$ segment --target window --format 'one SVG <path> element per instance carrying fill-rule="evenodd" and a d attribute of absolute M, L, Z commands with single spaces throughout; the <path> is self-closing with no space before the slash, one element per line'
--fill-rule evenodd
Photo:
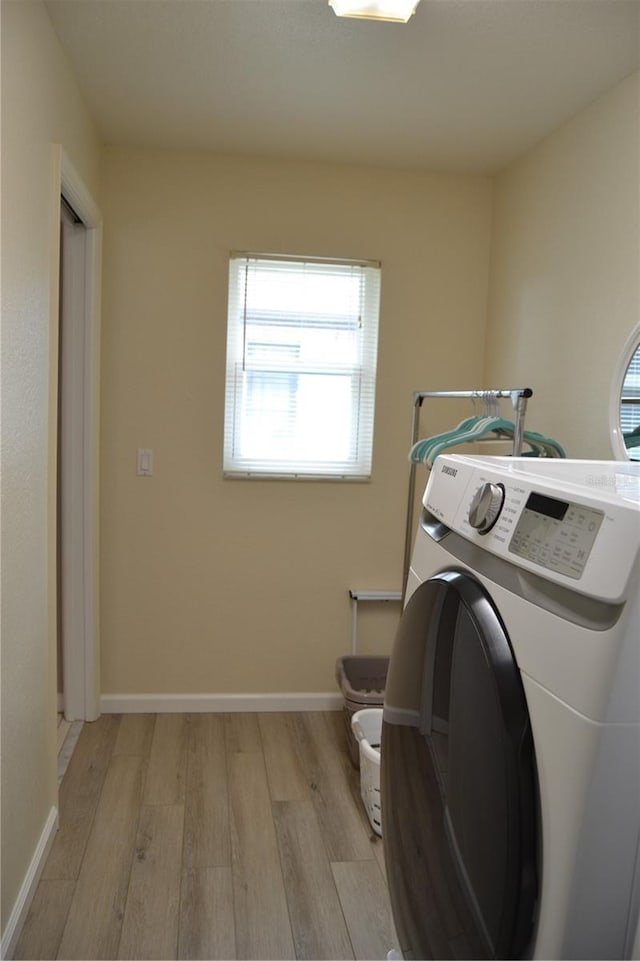
<path fill-rule="evenodd" d="M 372 262 L 351 262 L 239 253 L 230 258 L 225 410 L 224 469 L 226 476 L 318 477 L 367 479 L 371 472 L 380 280 L 380 264 Z"/>
<path fill-rule="evenodd" d="M 638 348 L 631 359 L 626 372 L 622 388 L 620 410 L 620 423 L 623 434 L 629 434 L 640 427 L 640 348 Z M 640 460 L 640 446 L 633 446 L 631 439 L 627 439 L 628 446 L 627 451 L 630 460 Z"/>

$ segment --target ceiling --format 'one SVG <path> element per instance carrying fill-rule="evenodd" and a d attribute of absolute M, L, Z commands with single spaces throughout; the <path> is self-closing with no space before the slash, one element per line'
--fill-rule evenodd
<path fill-rule="evenodd" d="M 423 0 L 407 25 L 337 18 L 325 0 L 44 0 L 52 22 L 70 60 L 105 143 L 204 150 L 483 174 L 496 172 L 640 66 L 640 0 Z"/>

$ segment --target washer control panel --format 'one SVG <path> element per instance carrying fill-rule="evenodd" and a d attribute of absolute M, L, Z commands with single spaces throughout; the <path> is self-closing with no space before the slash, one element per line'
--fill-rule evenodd
<path fill-rule="evenodd" d="M 508 546 L 510 552 L 541 566 L 575 579 L 581 577 L 604 517 L 605 512 L 533 491 L 529 494 Z"/>
<path fill-rule="evenodd" d="M 445 526 L 483 549 L 559 584 L 573 585 L 574 590 L 591 597 L 617 603 L 624 594 L 634 570 L 640 569 L 640 498 L 629 499 L 627 492 L 618 490 L 618 466 L 609 462 L 557 460 L 539 464 L 530 458 L 510 458 L 451 455 L 439 455 L 435 461 L 423 499 L 424 508 Z M 640 468 L 628 479 L 637 480 L 640 495 Z"/>

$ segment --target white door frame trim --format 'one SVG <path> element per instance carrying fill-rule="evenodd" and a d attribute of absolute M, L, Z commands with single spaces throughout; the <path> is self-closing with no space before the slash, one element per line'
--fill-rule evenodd
<path fill-rule="evenodd" d="M 80 454 L 75 461 L 76 475 L 71 482 L 63 478 L 61 526 L 63 556 L 66 548 L 69 555 L 63 561 L 63 568 L 76 589 L 68 592 L 66 603 L 72 605 L 65 620 L 75 628 L 62 634 L 65 715 L 68 720 L 95 720 L 100 714 L 99 554 L 99 437 L 102 214 L 62 147 L 57 146 L 60 181 L 59 195 L 63 196 L 83 222 L 85 247 L 84 317 L 69 345 L 71 356 L 66 359 L 80 375 L 81 401 L 62 414 L 74 435 L 82 438 Z M 70 502 L 68 486 L 80 494 L 82 524 L 73 523 L 65 506 L 64 489 Z"/>

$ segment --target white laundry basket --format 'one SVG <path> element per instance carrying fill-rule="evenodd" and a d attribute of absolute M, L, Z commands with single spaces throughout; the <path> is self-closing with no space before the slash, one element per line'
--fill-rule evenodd
<path fill-rule="evenodd" d="M 351 721 L 352 728 L 359 745 L 361 795 L 371 825 L 375 833 L 382 837 L 380 778 L 380 749 L 383 709 L 364 709 L 354 714 Z"/>

